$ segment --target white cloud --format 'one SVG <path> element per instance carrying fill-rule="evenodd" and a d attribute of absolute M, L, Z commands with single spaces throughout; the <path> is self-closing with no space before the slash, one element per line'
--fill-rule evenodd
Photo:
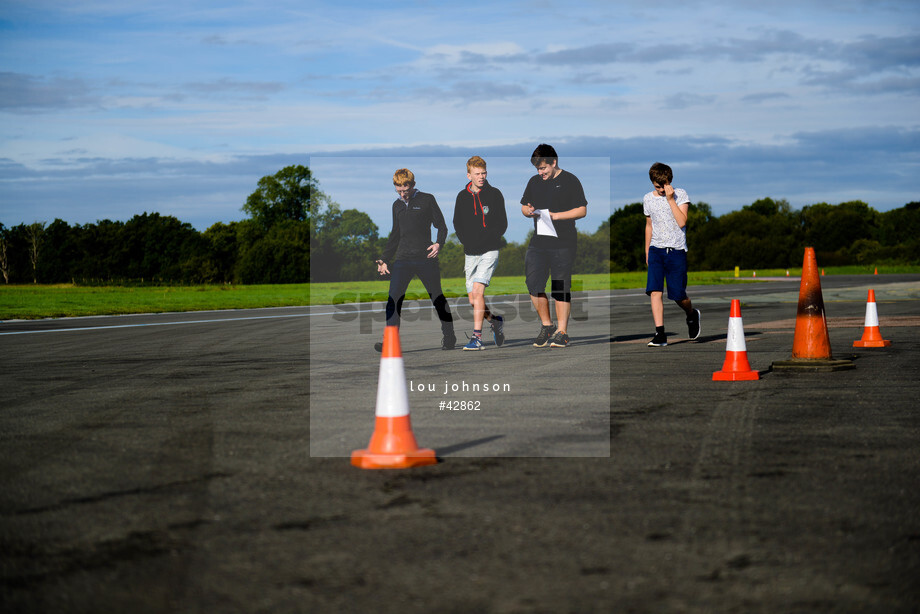
<path fill-rule="evenodd" d="M 653 7 L 637 0 L 614 3 L 580 0 L 568 4 L 523 2 L 411 3 L 401 10 L 377 3 L 280 0 L 270 8 L 246 1 L 130 4 L 108 1 L 70 3 L 10 0 L 0 10 L 0 18 L 17 25 L 4 31 L 0 53 L 0 157 L 5 158 L 0 210 L 5 218 L 21 202 L 37 208 L 67 192 L 65 185 L 90 169 L 70 198 L 86 197 L 86 207 L 108 207 L 131 192 L 120 183 L 128 176 L 162 175 L 135 192 L 147 207 L 202 201 L 201 219 L 217 215 L 219 203 L 248 194 L 257 179 L 310 152 L 358 151 L 429 154 L 439 151 L 462 157 L 472 150 L 525 156 L 539 140 L 567 142 L 581 155 L 611 156 L 614 164 L 614 202 L 630 202 L 643 194 L 648 158 L 676 159 L 692 185 L 722 207 L 769 195 L 793 201 L 806 190 L 795 165 L 809 159 L 832 159 L 825 178 L 841 193 L 885 194 L 884 207 L 915 199 L 914 188 L 886 171 L 895 167 L 905 177 L 915 176 L 916 140 L 920 103 L 920 13 L 914 1 L 827 0 L 822 2 L 721 0 L 703 5 L 664 0 Z M 885 125 L 903 126 L 903 132 L 881 131 L 897 148 L 886 155 L 868 135 Z M 714 178 L 734 165 L 748 182 L 740 188 L 723 186 Z M 241 203 L 235 202 L 222 219 L 234 219 Z M 853 140 L 830 138 L 843 129 Z M 865 146 L 875 153 L 867 164 Z"/>
<path fill-rule="evenodd" d="M 48 78 L 12 72 L 0 72 L 0 110 L 12 113 L 33 114 L 55 109 L 71 109 L 90 106 L 98 106 L 101 101 L 99 96 L 91 92 L 89 87 L 82 78 Z"/>
<path fill-rule="evenodd" d="M 521 55 L 526 50 L 514 42 L 506 41 L 488 42 L 464 44 L 440 44 L 424 49 L 424 54 L 418 63 L 422 63 L 428 60 L 442 62 L 457 63 L 464 62 L 470 59 L 481 59 L 500 58 Z"/>

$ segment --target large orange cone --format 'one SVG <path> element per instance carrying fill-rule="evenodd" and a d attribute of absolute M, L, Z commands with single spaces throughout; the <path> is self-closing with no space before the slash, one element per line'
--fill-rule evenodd
<path fill-rule="evenodd" d="M 806 248 L 804 258 L 792 354 L 792 358 L 811 359 L 831 359 L 831 352 L 820 280 L 817 274 L 817 268 L 814 248 Z"/>
<path fill-rule="evenodd" d="M 772 369 L 800 369 L 816 371 L 834 371 L 855 367 L 851 360 L 834 360 L 832 357 L 820 281 L 814 248 L 806 247 L 805 249 L 791 361 L 774 361 Z"/>
<path fill-rule="evenodd" d="M 864 332 L 861 339 L 854 341 L 853 346 L 866 348 L 869 347 L 886 347 L 891 345 L 891 341 L 883 339 L 880 332 L 875 295 L 873 289 L 869 289 L 868 293 Z"/>
<path fill-rule="evenodd" d="M 730 314 L 727 337 L 726 357 L 721 371 L 714 372 L 712 377 L 713 381 L 747 381 L 759 379 L 759 372 L 752 370 L 748 361 L 741 314 L 740 303 L 739 299 L 733 299 L 731 303 Z"/>
<path fill-rule="evenodd" d="M 399 329 L 395 326 L 386 326 L 384 335 L 377 394 L 375 428 L 367 448 L 353 451 L 350 462 L 354 465 L 366 469 L 406 468 L 437 463 L 434 450 L 419 448 L 411 428 L 408 401 L 408 394 L 399 339 Z"/>

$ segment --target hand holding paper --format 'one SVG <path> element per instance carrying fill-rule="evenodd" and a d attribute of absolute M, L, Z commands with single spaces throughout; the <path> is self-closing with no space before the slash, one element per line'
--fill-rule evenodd
<path fill-rule="evenodd" d="M 538 235 L 543 235 L 557 237 L 557 234 L 551 218 L 549 210 L 543 209 L 538 209 L 533 212 L 538 215 L 536 231 Z"/>

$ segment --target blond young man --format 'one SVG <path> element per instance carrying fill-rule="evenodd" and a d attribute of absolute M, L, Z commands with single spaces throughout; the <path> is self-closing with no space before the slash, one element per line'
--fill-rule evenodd
<path fill-rule="evenodd" d="M 486 304 L 484 294 L 496 267 L 504 233 L 507 228 L 507 218 L 503 194 L 487 182 L 487 164 L 480 156 L 474 156 L 467 161 L 467 177 L 469 181 L 465 188 L 459 192 L 456 199 L 453 220 L 455 232 L 464 249 L 465 261 L 466 288 L 474 316 L 474 328 L 472 337 L 463 350 L 483 350 L 482 331 L 483 321 L 489 321 L 495 345 L 499 347 L 504 343 L 503 317 L 492 313 Z"/>
<path fill-rule="evenodd" d="M 415 175 L 408 169 L 402 168 L 394 172 L 393 181 L 398 197 L 392 204 L 393 226 L 382 255 L 376 262 L 378 273 L 382 275 L 391 274 L 386 312 L 387 325 L 399 326 L 401 309 L 409 283 L 416 275 L 421 280 L 433 303 L 441 323 L 442 333 L 441 350 L 455 349 L 456 341 L 452 316 L 442 290 L 439 264 L 437 256 L 447 237 L 447 224 L 434 196 L 415 189 Z M 437 229 L 437 238 L 435 242 L 431 241 L 431 226 Z M 382 343 L 377 343 L 375 349 L 382 351 Z"/>

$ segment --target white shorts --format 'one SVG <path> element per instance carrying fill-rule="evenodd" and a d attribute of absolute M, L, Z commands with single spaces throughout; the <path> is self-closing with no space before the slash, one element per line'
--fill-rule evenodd
<path fill-rule="evenodd" d="M 466 288 L 468 293 L 473 292 L 473 284 L 477 282 L 489 286 L 491 278 L 497 265 L 499 252 L 498 250 L 493 250 L 480 255 L 465 255 L 465 264 Z"/>

